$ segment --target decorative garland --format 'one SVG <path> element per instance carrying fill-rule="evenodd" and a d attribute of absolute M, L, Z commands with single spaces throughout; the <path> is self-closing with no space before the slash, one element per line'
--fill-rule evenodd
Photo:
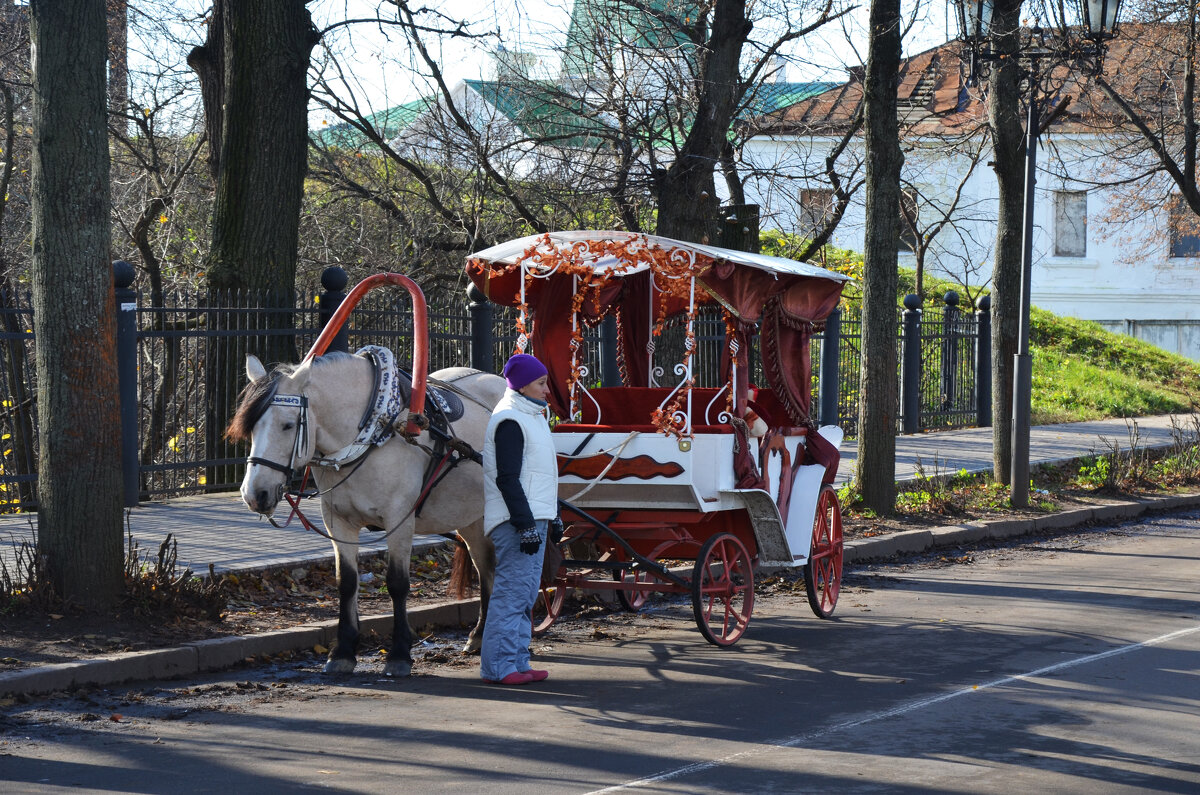
<path fill-rule="evenodd" d="M 581 283 L 572 298 L 571 311 L 578 318 L 590 290 L 594 300 L 611 281 L 642 263 L 648 264 L 651 271 L 651 290 L 657 288 L 660 294 L 651 339 L 660 337 L 667 318 L 668 297 L 680 299 L 688 306 L 684 356 L 682 362 L 686 372 L 696 347 L 694 326 L 696 306 L 691 301 L 694 278 L 713 264 L 714 260 L 706 255 L 674 249 L 662 249 L 641 236 L 622 241 L 606 240 L 582 240 L 559 248 L 547 234 L 540 237 L 519 256 L 513 264 L 493 267 L 485 263 L 489 278 L 499 277 L 532 262 L 533 267 L 524 271 L 526 293 L 536 276 L 533 269 L 578 277 Z M 685 426 L 681 411 L 683 402 L 694 386 L 694 378 L 688 378 L 669 404 L 654 411 L 652 423 L 665 435 L 682 438 Z M 529 306 L 523 302 L 517 308 L 518 351 L 523 351 L 529 336 L 525 320 L 529 313 Z M 609 255 L 619 262 L 605 275 L 598 274 L 589 263 Z M 582 324 L 576 324 L 572 332 L 571 347 L 577 351 L 583 344 Z M 576 355 L 567 382 L 568 391 L 573 390 L 580 377 Z M 622 360 L 622 379 L 628 381 L 628 374 Z M 616 317 L 621 320 L 619 307 Z"/>

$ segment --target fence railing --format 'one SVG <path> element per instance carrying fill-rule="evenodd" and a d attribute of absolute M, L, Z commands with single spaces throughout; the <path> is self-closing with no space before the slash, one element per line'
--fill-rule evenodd
<path fill-rule="evenodd" d="M 250 352 L 268 362 L 300 360 L 341 298 L 339 290 L 261 294 L 175 291 L 158 306 L 146 306 L 130 287 L 132 269 L 118 281 L 118 367 L 121 374 L 126 501 L 237 489 L 247 450 L 222 438 L 240 386 L 245 383 L 244 362 Z M 944 307 L 907 311 L 897 318 L 901 389 L 897 431 L 910 432 L 990 424 L 990 329 L 987 305 L 974 314 L 959 310 L 952 294 Z M 32 305 L 28 292 L 0 293 L 0 512 L 36 509 L 37 424 Z M 433 290 L 428 296 L 430 370 L 465 365 L 496 372 L 515 347 L 515 310 Z M 812 340 L 814 418 L 821 424 L 836 424 L 856 436 L 861 327 L 858 308 L 848 306 L 835 314 Z M 349 351 L 374 343 L 391 348 L 401 363 L 412 361 L 412 312 L 406 295 L 380 290 L 367 295 L 355 309 L 340 345 Z M 585 344 L 589 377 L 595 384 L 618 384 L 614 327 L 610 322 L 586 331 Z M 696 371 L 698 385 L 715 385 L 725 327 L 717 308 L 703 311 L 697 319 L 697 343 L 709 368 Z M 667 364 L 682 358 L 683 329 L 668 325 L 656 346 L 656 360 Z M 760 361 L 751 354 L 752 380 L 764 384 Z"/>

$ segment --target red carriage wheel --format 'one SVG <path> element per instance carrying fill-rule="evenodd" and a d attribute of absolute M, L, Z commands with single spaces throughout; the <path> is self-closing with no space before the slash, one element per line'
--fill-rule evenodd
<path fill-rule="evenodd" d="M 644 605 L 648 595 L 647 591 L 641 590 L 626 590 L 620 589 L 616 591 L 617 600 L 624 611 L 638 613 Z M 612 573 L 615 581 L 636 585 L 643 585 L 651 581 L 651 575 L 643 568 L 633 568 L 629 570 L 617 570 Z"/>
<path fill-rule="evenodd" d="M 840 591 L 843 565 L 843 543 L 842 518 L 835 490 L 831 485 L 824 484 L 819 494 L 811 547 L 808 560 L 804 568 L 805 581 L 808 600 L 812 610 L 819 618 L 830 618 L 835 609 Z"/>
<path fill-rule="evenodd" d="M 753 609 L 754 597 L 752 560 L 744 544 L 733 534 L 722 533 L 709 538 L 701 547 L 693 572 L 691 587 L 694 616 L 699 629 L 708 641 L 719 646 L 731 646 L 744 634 Z"/>
<path fill-rule="evenodd" d="M 532 612 L 532 636 L 541 637 L 559 617 L 566 596 L 566 588 L 559 584 L 540 587 Z"/>

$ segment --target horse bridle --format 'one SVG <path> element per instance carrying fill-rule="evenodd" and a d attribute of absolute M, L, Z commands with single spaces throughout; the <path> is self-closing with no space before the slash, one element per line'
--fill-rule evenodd
<path fill-rule="evenodd" d="M 285 477 L 285 484 L 292 480 L 297 461 L 307 438 L 308 418 L 308 398 L 304 395 L 276 395 L 271 399 L 270 406 L 284 406 L 298 409 L 299 413 L 296 425 L 296 433 L 289 462 L 285 465 L 262 457 L 250 456 L 246 459 L 248 464 L 252 465 L 257 464 L 283 473 Z"/>

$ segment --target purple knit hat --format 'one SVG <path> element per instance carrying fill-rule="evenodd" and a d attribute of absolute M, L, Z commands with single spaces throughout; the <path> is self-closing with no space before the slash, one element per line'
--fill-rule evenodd
<path fill-rule="evenodd" d="M 547 367 L 532 355 L 518 353 L 512 356 L 504 366 L 503 374 L 509 387 L 517 391 L 541 377 L 548 374 Z"/>

